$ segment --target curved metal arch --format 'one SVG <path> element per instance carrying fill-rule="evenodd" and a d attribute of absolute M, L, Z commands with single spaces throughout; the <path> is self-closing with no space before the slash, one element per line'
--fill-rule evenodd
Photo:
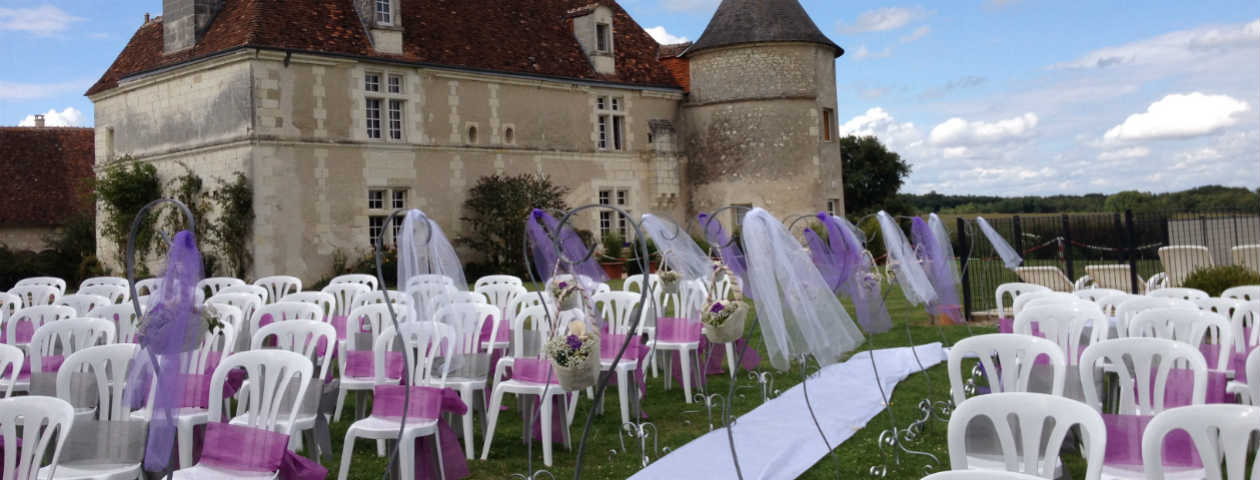
<path fill-rule="evenodd" d="M 189 207 L 178 200 L 171 198 L 161 198 L 152 201 L 142 207 L 133 218 L 130 228 L 125 259 L 125 266 L 133 307 L 138 316 L 142 310 L 135 285 L 135 242 L 139 227 L 144 217 L 152 208 L 164 203 L 173 203 L 179 208 L 187 222 L 187 229 L 195 233 L 195 220 Z"/>
<path fill-rule="evenodd" d="M 382 251 L 386 235 L 382 234 L 378 236 L 373 245 L 377 280 L 386 296 L 384 303 L 396 333 L 401 331 L 392 301 L 388 301 L 388 289 L 383 274 Z M 402 442 L 404 432 L 406 425 L 407 415 L 411 393 L 411 388 L 404 388 L 402 411 L 397 439 L 392 450 L 388 456 L 389 460 L 382 479 L 388 479 L 391 470 L 398 460 L 398 449 Z M 410 209 L 397 209 L 385 218 L 381 228 L 381 232 L 390 232 L 390 227 L 397 217 L 404 217 Z M 404 385 L 410 387 L 414 375 L 409 362 L 404 362 Z M 430 228 L 426 244 L 431 240 L 432 228 Z M 432 222 L 428 217 L 421 213 L 427 221 Z"/>
<path fill-rule="evenodd" d="M 705 222 L 703 230 L 707 238 L 709 227 L 719 213 L 729 210 L 742 209 L 746 212 L 750 211 L 754 208 L 752 207 L 741 205 L 730 205 L 723 207 L 721 207 L 708 214 L 708 218 Z M 732 234 L 726 243 L 718 247 L 719 249 L 728 247 L 734 243 L 735 236 Z M 721 224 L 719 220 L 719 225 Z"/>

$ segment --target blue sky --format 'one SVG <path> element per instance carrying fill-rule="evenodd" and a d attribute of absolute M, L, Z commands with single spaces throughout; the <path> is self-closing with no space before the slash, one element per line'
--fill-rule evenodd
<path fill-rule="evenodd" d="M 837 61 L 838 115 L 845 133 L 876 135 L 914 167 L 906 189 L 913 192 L 1013 195 L 1100 192 L 1127 190 L 1171 191 L 1210 183 L 1260 188 L 1260 1 L 1150 1 L 1146 2 L 997 0 L 903 3 L 821 0 L 802 0 L 820 28 L 848 52 Z M 48 113 L 51 121 L 91 126 L 92 104 L 81 94 L 101 75 L 141 22 L 145 12 L 160 14 L 162 1 L 0 0 L 0 125 L 18 124 L 34 113 Z M 697 39 L 720 0 L 621 0 L 622 5 L 658 39 Z"/>

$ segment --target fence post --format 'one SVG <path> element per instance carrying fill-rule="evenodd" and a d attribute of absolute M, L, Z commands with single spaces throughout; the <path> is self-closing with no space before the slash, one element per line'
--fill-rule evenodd
<path fill-rule="evenodd" d="M 1023 241 L 1021 223 L 1020 217 L 1016 214 L 1013 218 L 1013 228 L 1015 247 L 1017 253 L 1022 257 L 1025 255 L 1023 247 Z M 1023 264 L 1027 265 L 1027 261 Z"/>
<path fill-rule="evenodd" d="M 1070 217 L 1066 214 L 1062 214 L 1062 233 L 1064 245 L 1064 255 L 1066 271 L 1069 281 L 1075 282 L 1077 276 L 1075 275 L 1072 251 L 1073 245 L 1070 224 Z"/>
<path fill-rule="evenodd" d="M 1133 218 L 1133 214 L 1132 210 L 1125 210 L 1125 221 L 1127 233 L 1128 245 L 1127 251 L 1130 270 L 1131 293 L 1136 294 L 1140 294 L 1139 284 L 1137 262 L 1137 256 L 1136 233 Z"/>
<path fill-rule="evenodd" d="M 966 235 L 966 223 L 963 217 L 957 217 L 957 235 L 960 252 L 962 252 L 960 259 L 961 280 L 963 292 L 963 297 L 964 321 L 971 321 L 972 315 L 972 299 L 969 268 L 967 268 L 969 259 L 971 252 L 968 244 L 969 240 Z"/>

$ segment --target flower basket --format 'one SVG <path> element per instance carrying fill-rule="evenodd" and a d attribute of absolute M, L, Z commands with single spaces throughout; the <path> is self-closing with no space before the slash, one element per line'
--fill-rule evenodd
<path fill-rule="evenodd" d="M 728 343 L 739 339 L 743 334 L 744 328 L 749 311 L 749 307 L 743 301 L 734 301 L 732 302 L 714 302 L 709 305 L 702 316 L 702 334 L 712 343 Z"/>
<path fill-rule="evenodd" d="M 657 275 L 660 279 L 663 292 L 667 294 L 677 294 L 679 291 L 679 282 L 681 278 L 679 273 L 672 271 L 663 271 Z"/>
<path fill-rule="evenodd" d="M 594 343 L 591 347 L 589 355 L 575 365 L 563 366 L 556 361 L 555 357 L 551 357 L 551 363 L 555 371 L 558 382 L 563 389 L 571 392 L 585 389 L 594 386 L 597 381 L 600 370 L 600 345 L 598 337 L 594 337 Z"/>

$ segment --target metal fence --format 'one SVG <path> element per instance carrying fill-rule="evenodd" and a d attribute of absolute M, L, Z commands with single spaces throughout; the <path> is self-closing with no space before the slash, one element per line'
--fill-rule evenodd
<path fill-rule="evenodd" d="M 1253 213 L 1215 212 L 1211 213 L 1106 213 L 985 217 L 988 222 L 1024 257 L 1023 265 L 1014 272 L 1006 268 L 988 241 L 975 226 L 974 218 L 957 217 L 954 227 L 954 249 L 963 268 L 962 289 L 964 308 L 968 316 L 986 313 L 996 308 L 995 291 L 999 284 L 1018 281 L 1041 284 L 1060 291 L 1069 291 L 1081 285 L 1111 288 L 1137 293 L 1145 293 L 1148 281 L 1154 276 L 1168 286 L 1178 286 L 1191 271 L 1209 266 L 1240 264 L 1254 270 L 1260 270 L 1260 215 Z"/>

